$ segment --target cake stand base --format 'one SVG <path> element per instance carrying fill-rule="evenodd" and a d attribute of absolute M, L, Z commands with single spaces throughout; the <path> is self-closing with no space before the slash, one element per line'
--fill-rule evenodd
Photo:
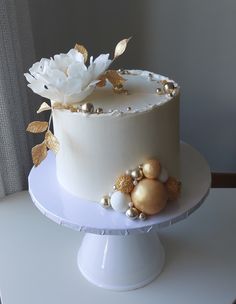
<path fill-rule="evenodd" d="M 124 236 L 110 235 L 97 235 L 88 233 L 85 235 L 78 253 L 77 263 L 80 270 L 83 275 L 87 280 L 96 285 L 103 288 L 120 291 L 124 291 L 139 288 L 149 283 L 159 275 L 164 265 L 165 260 L 165 256 L 163 247 L 156 232 L 148 232 L 150 233 L 137 234 Z"/>
<path fill-rule="evenodd" d="M 164 263 L 164 251 L 157 234 L 156 230 L 172 225 L 181 220 L 185 219 L 201 206 L 208 193 L 211 183 L 211 175 L 209 166 L 202 156 L 188 144 L 181 143 L 181 176 L 182 188 L 180 197 L 177 201 L 167 204 L 166 208 L 159 214 L 148 217 L 145 221 L 136 220 L 132 221 L 124 215 L 102 207 L 98 204 L 74 196 L 66 191 L 58 182 L 56 174 L 56 166 L 55 157 L 51 152 L 39 167 L 32 169 L 29 178 L 29 191 L 33 201 L 39 210 L 47 217 L 59 224 L 86 233 L 78 254 L 77 264 L 82 273 L 89 281 L 98 286 L 109 289 L 122 291 L 138 288 L 147 284 L 160 274 Z"/>

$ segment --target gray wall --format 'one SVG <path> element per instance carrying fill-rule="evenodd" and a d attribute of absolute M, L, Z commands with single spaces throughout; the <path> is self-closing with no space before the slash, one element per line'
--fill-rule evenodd
<path fill-rule="evenodd" d="M 125 37 L 134 36 L 126 52 L 117 63 L 117 67 L 138 68 L 148 69 L 172 77 L 182 86 L 181 109 L 181 138 L 196 147 L 208 160 L 213 171 L 236 172 L 236 99 L 235 95 L 236 81 L 236 0 L 198 0 L 158 0 L 128 0 L 124 1 L 98 0 L 29 0 L 37 58 L 47 57 L 59 52 L 65 52 L 69 49 L 78 41 L 85 45 L 89 49 L 90 53 L 95 55 L 104 52 L 111 52 L 114 48 L 116 42 Z"/>

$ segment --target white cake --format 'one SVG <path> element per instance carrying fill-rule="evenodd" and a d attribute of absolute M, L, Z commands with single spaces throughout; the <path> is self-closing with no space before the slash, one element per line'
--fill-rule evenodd
<path fill-rule="evenodd" d="M 60 144 L 60 149 L 56 156 L 56 164 L 58 181 L 66 190 L 77 196 L 90 201 L 99 201 L 103 195 L 110 192 L 117 177 L 128 169 L 133 168 L 151 158 L 158 158 L 171 176 L 179 178 L 179 86 L 175 83 L 175 95 L 156 93 L 157 88 L 163 89 L 163 80 L 170 80 L 165 77 L 145 71 L 130 70 L 121 76 L 126 79 L 124 87 L 128 90 L 128 94 L 115 94 L 110 83 L 103 87 L 95 89 L 93 93 L 86 98 L 82 103 L 92 103 L 95 108 L 103 108 L 103 113 L 86 114 L 79 112 L 73 112 L 66 110 L 52 109 L 53 117 L 54 133 Z"/>

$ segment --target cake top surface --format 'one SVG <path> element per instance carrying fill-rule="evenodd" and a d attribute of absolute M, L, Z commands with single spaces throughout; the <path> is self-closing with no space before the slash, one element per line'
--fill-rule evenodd
<path fill-rule="evenodd" d="M 176 92 L 177 93 L 179 89 L 178 85 L 172 80 L 164 76 L 159 75 L 148 71 L 136 70 L 124 70 L 119 72 L 125 80 L 124 87 L 126 91 L 127 89 L 127 94 L 120 94 L 114 93 L 112 86 L 109 82 L 103 87 L 99 88 L 99 87 L 94 90 L 93 93 L 86 98 L 85 102 L 93 104 L 95 108 L 103 108 L 103 115 L 116 115 L 128 113 L 134 113 L 146 111 L 163 104 L 168 101 L 174 97 L 169 94 L 165 94 L 162 90 L 163 90 L 163 81 L 168 82 L 170 81 L 174 84 Z M 157 93 L 157 88 L 161 92 Z"/>

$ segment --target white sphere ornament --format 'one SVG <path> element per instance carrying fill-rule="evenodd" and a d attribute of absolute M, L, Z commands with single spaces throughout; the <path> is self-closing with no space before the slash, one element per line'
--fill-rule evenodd
<path fill-rule="evenodd" d="M 158 176 L 159 181 L 163 183 L 167 182 L 169 176 L 167 171 L 165 167 L 161 167 L 161 171 L 159 177 Z"/>
<path fill-rule="evenodd" d="M 114 210 L 118 212 L 125 213 L 129 207 L 129 203 L 131 200 L 131 198 L 129 194 L 123 193 L 119 191 L 115 191 L 111 196 L 111 205 Z"/>

